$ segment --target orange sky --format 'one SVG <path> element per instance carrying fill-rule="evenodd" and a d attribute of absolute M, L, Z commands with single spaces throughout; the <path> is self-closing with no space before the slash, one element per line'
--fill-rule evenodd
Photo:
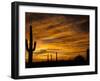
<path fill-rule="evenodd" d="M 36 49 L 33 53 L 33 60 L 34 62 L 41 61 L 47 61 L 47 55 L 49 54 L 45 52 L 50 51 L 54 51 L 59 52 L 58 55 L 58 59 L 61 60 L 67 60 L 72 59 L 76 56 L 78 55 L 82 55 L 85 59 L 86 53 L 87 48 L 88 50 L 89 44 L 89 16 L 85 16 L 71 15 L 59 15 L 51 14 L 35 13 L 31 13 L 33 33 L 33 42 L 36 41 Z M 29 19 L 30 13 L 26 13 L 26 39 L 30 40 L 29 39 L 29 27 L 30 23 Z M 52 54 L 52 59 L 55 60 L 55 53 L 50 53 L 49 55 L 49 59 L 51 59 L 50 55 L 51 56 Z M 28 58 L 28 53 L 26 50 L 26 61 Z M 44 52 L 41 54 L 42 51 L 46 51 Z"/>

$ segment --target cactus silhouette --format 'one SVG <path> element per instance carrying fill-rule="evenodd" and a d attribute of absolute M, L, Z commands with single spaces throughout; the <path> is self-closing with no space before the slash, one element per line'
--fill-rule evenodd
<path fill-rule="evenodd" d="M 32 29 L 32 25 L 30 25 L 30 29 L 29 38 L 30 43 L 29 41 L 29 46 L 28 44 L 28 40 L 26 38 L 25 42 L 26 40 L 26 50 L 27 50 L 29 55 L 28 62 L 31 66 L 32 62 L 32 55 L 34 50 L 35 52 L 36 46 L 36 40 L 34 43 L 34 48 L 33 46 L 33 42 Z"/>
<path fill-rule="evenodd" d="M 87 64 L 91 63 L 89 61 L 90 57 L 89 59 L 90 56 L 89 51 L 89 47 L 87 50 L 87 61 L 86 59 Z"/>
<path fill-rule="evenodd" d="M 57 51 L 56 54 L 56 62 L 57 60 L 58 57 L 57 56 Z"/>

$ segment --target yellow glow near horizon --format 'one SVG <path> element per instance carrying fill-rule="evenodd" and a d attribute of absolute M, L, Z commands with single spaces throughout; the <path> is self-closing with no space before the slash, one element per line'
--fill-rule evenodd
<path fill-rule="evenodd" d="M 53 60 L 53 61 L 56 60 L 56 55 L 55 53 L 51 54 L 49 54 L 45 52 L 41 54 L 42 51 L 53 51 L 58 53 L 58 60 L 70 60 L 75 58 L 76 56 L 81 55 L 86 59 L 86 52 L 89 47 L 89 25 L 88 27 L 89 21 L 89 17 L 87 16 L 81 16 L 59 15 L 43 14 L 37 13 L 33 13 L 32 19 L 33 17 L 32 24 L 33 42 L 36 41 L 36 49 L 37 50 L 33 51 L 33 58 L 32 56 L 33 62 L 40 62 L 44 61 Z M 29 14 L 31 13 L 26 13 L 26 32 L 25 34 L 28 41 L 29 43 L 29 24 L 30 26 L 29 19 Z M 27 49 L 25 55 L 26 62 L 28 62 L 28 54 Z M 36 56 L 35 52 L 39 52 L 38 53 Z M 52 59 L 51 58 L 52 56 Z"/>

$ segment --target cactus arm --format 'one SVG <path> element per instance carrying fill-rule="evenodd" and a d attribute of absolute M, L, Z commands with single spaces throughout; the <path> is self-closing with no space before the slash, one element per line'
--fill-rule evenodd
<path fill-rule="evenodd" d="M 29 40 L 25 39 L 26 50 L 29 51 L 28 46 L 28 41 Z"/>
<path fill-rule="evenodd" d="M 36 48 L 36 40 L 34 43 L 34 46 L 32 50 L 33 52 Z"/>

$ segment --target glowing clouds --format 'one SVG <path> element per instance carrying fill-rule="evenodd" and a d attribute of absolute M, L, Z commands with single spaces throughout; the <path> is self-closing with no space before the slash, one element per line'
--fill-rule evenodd
<path fill-rule="evenodd" d="M 79 15 L 81 16 L 75 15 L 65 15 L 49 14 L 35 13 L 31 13 L 33 18 L 32 20 L 33 34 L 33 42 L 34 40 L 38 43 L 37 44 L 35 52 L 38 52 L 42 50 L 47 50 L 48 52 L 48 49 L 58 49 L 62 51 L 67 53 L 68 54 L 61 53 L 57 54 L 59 55 L 58 59 L 69 60 L 67 59 L 72 59 L 79 54 L 83 55 L 81 56 L 86 56 L 86 50 L 88 49 L 89 45 L 89 16 L 83 16 Z M 47 59 L 46 55 L 49 55 L 47 54 L 35 56 L 37 55 L 33 54 L 33 58 L 35 62 L 40 60 L 41 61 L 46 61 Z M 29 18 L 28 20 L 29 16 L 30 13 L 26 13 L 26 38 L 29 39 Z M 52 55 L 52 59 L 55 60 L 55 55 L 56 54 Z M 68 55 L 67 54 L 73 55 L 70 58 Z M 28 57 L 28 55 L 25 56 Z M 65 57 L 67 58 L 64 58 Z"/>

